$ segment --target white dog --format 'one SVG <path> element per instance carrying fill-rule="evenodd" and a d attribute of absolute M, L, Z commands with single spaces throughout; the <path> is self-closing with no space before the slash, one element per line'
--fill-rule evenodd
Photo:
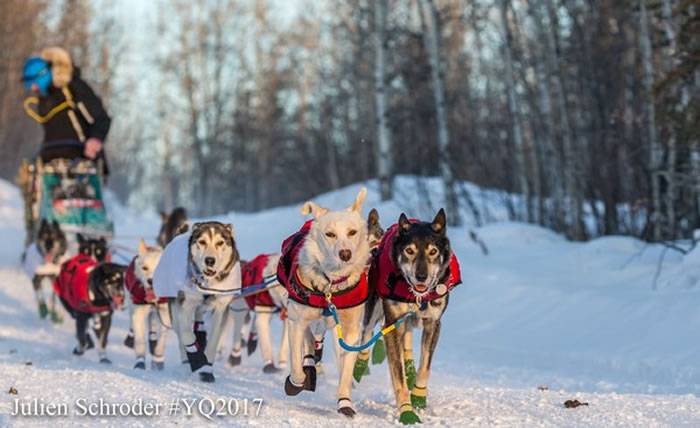
<path fill-rule="evenodd" d="M 278 278 L 289 292 L 288 310 L 290 358 L 290 373 L 285 383 L 285 392 L 289 395 L 296 395 L 303 390 L 315 391 L 316 371 L 313 356 L 313 346 L 308 333 L 311 322 L 324 318 L 324 311 L 329 307 L 328 298 L 336 307 L 346 343 L 356 345 L 360 337 L 364 305 L 368 292 L 366 269 L 369 252 L 366 221 L 361 215 L 361 210 L 366 194 L 366 189 L 362 188 L 353 203 L 347 210 L 331 211 L 312 202 L 305 203 L 301 211 L 303 215 L 312 214 L 315 219 L 307 222 L 301 230 L 287 239 L 282 245 L 282 255 L 278 268 Z M 346 351 L 337 346 L 336 351 L 340 376 L 337 390 L 338 412 L 349 417 L 355 414 L 351 401 L 352 372 L 357 353 Z M 338 331 L 334 330 L 336 345 L 338 341 Z"/>

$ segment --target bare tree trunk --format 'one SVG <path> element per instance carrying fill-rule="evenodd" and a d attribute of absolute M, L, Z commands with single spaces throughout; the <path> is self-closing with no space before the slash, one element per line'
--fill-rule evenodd
<path fill-rule="evenodd" d="M 422 15 L 426 24 L 427 30 L 424 35 L 425 46 L 429 57 L 433 94 L 435 102 L 440 172 L 443 180 L 447 212 L 450 225 L 456 226 L 461 224 L 461 219 L 455 187 L 453 174 L 451 169 L 449 153 L 449 136 L 442 71 L 440 58 L 439 37 L 439 19 L 435 5 L 432 0 L 419 0 L 422 7 Z"/>
<path fill-rule="evenodd" d="M 652 225 L 652 240 L 660 240 L 662 236 L 661 223 L 661 196 L 659 174 L 663 156 L 663 150 L 659 141 L 656 129 L 656 116 L 653 93 L 654 78 L 653 75 L 653 57 L 651 41 L 649 30 L 649 19 L 646 7 L 646 0 L 640 0 L 640 40 L 644 74 L 643 83 L 646 94 L 647 128 L 649 143 L 649 168 L 651 181 L 652 199 L 652 212 L 650 218 Z"/>
<path fill-rule="evenodd" d="M 522 196 L 521 210 L 516 214 L 521 220 L 523 215 L 522 208 L 524 206 L 526 210 L 526 221 L 532 222 L 532 211 L 530 189 L 527 177 L 525 158 L 525 152 L 519 104 L 517 98 L 512 57 L 512 48 L 513 38 L 508 21 L 508 16 L 509 0 L 500 0 L 500 15 L 504 38 L 504 52 L 506 72 L 505 78 L 508 95 L 508 105 L 511 118 L 513 142 L 515 146 L 516 172 L 519 190 Z"/>
<path fill-rule="evenodd" d="M 377 163 L 380 186 L 381 201 L 392 200 L 392 143 L 390 130 L 388 126 L 387 107 L 386 65 L 387 47 L 386 33 L 387 17 L 387 0 L 375 0 L 375 7 L 375 97 L 379 154 Z"/>
<path fill-rule="evenodd" d="M 569 235 L 575 239 L 583 239 L 584 235 L 582 213 L 582 200 L 580 187 L 576 152 L 574 146 L 564 88 L 562 67 L 560 63 L 559 50 L 556 38 L 558 27 L 554 25 L 556 12 L 552 0 L 547 0 L 546 5 L 548 20 L 547 45 L 549 69 L 554 72 L 552 83 L 555 94 L 559 116 L 560 133 L 562 140 L 564 163 L 563 167 L 565 180 L 567 213 L 571 220 Z"/>

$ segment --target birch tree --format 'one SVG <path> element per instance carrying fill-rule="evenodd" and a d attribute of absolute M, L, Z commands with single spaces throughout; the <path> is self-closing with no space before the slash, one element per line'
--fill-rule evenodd
<path fill-rule="evenodd" d="M 378 161 L 378 174 L 380 186 L 381 201 L 391 200 L 393 192 L 391 167 L 392 153 L 391 133 L 388 125 L 387 108 L 388 89 L 386 79 L 387 54 L 388 50 L 386 33 L 387 21 L 387 0 L 376 0 L 374 4 L 375 10 L 375 32 L 374 36 L 375 52 L 375 105 L 377 119 Z"/>
<path fill-rule="evenodd" d="M 448 219 L 451 225 L 456 226 L 461 224 L 461 219 L 450 158 L 449 148 L 450 143 L 445 100 L 444 85 L 441 65 L 439 40 L 440 34 L 438 13 L 433 0 L 419 0 L 421 5 L 423 21 L 425 22 L 426 31 L 424 35 L 425 48 L 429 59 L 433 95 L 435 106 L 439 163 L 440 173 L 443 181 Z"/>

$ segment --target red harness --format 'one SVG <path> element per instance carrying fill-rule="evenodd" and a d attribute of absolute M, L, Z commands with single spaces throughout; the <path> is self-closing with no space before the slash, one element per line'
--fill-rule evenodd
<path fill-rule="evenodd" d="M 301 229 L 283 242 L 281 256 L 277 272 L 277 278 L 288 290 L 290 298 L 299 303 L 312 307 L 326 309 L 328 305 L 324 293 L 310 289 L 304 286 L 298 274 L 298 256 L 311 227 L 313 220 L 308 220 Z M 340 309 L 350 308 L 364 303 L 367 299 L 369 290 L 366 271 L 355 286 L 332 294 L 332 301 L 335 306 Z"/>
<path fill-rule="evenodd" d="M 257 256 L 249 262 L 241 263 L 241 273 L 243 294 L 246 292 L 246 288 L 263 283 L 263 277 L 264 271 L 269 259 L 269 255 L 265 254 Z M 268 290 L 244 298 L 250 310 L 253 310 L 255 306 L 273 307 L 277 307 Z"/>
<path fill-rule="evenodd" d="M 95 306 L 89 297 L 89 275 L 92 270 L 98 263 L 93 257 L 83 254 L 78 254 L 64 263 L 61 267 L 59 275 L 54 283 L 54 289 L 57 295 L 66 301 L 66 302 L 73 310 L 84 313 L 98 313 L 112 310 L 109 305 L 101 306 Z"/>
<path fill-rule="evenodd" d="M 167 303 L 168 299 L 164 297 L 157 299 L 152 287 L 145 287 L 143 283 L 138 278 L 135 273 L 136 268 L 135 263 L 136 258 L 134 258 L 126 270 L 124 278 L 124 284 L 129 293 L 133 304 L 140 305 L 154 303 Z"/>
<path fill-rule="evenodd" d="M 393 244 L 398 231 L 398 224 L 394 224 L 387 231 L 383 237 L 371 266 L 369 276 L 370 284 L 382 298 L 405 302 L 416 302 L 416 296 L 412 293 L 409 285 L 398 268 L 394 265 L 393 256 Z M 459 264 L 456 256 L 452 253 L 447 271 L 439 283 L 445 285 L 444 293 L 440 294 L 435 289 L 421 298 L 424 303 L 444 296 L 456 286 L 462 283 Z"/>

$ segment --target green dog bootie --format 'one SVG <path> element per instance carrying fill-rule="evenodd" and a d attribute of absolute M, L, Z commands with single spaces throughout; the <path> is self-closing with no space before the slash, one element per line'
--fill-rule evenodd
<path fill-rule="evenodd" d="M 427 387 L 414 386 L 411 391 L 410 397 L 412 406 L 417 409 L 425 409 L 427 406 Z"/>
<path fill-rule="evenodd" d="M 422 423 L 420 419 L 416 413 L 412 410 L 407 410 L 402 412 L 401 413 L 399 419 L 400 424 L 409 425 L 420 423 Z"/>
<path fill-rule="evenodd" d="M 362 377 L 368 375 L 369 371 L 368 360 L 365 360 L 358 358 L 355 363 L 353 371 L 353 377 L 358 384 L 361 381 Z"/>
<path fill-rule="evenodd" d="M 59 313 L 55 310 L 51 310 L 50 313 L 50 317 L 52 322 L 56 324 L 61 324 L 63 321 L 63 319 Z"/>
<path fill-rule="evenodd" d="M 408 389 L 411 390 L 415 387 L 416 374 L 416 370 L 413 359 L 406 359 L 404 362 L 406 374 L 406 378 Z"/>
<path fill-rule="evenodd" d="M 41 319 L 45 319 L 47 317 L 48 313 L 48 308 L 45 302 L 42 302 L 38 304 L 39 315 Z"/>
<path fill-rule="evenodd" d="M 381 364 L 386 358 L 386 347 L 383 339 L 379 339 L 375 344 L 372 349 L 372 364 L 377 365 Z"/>

